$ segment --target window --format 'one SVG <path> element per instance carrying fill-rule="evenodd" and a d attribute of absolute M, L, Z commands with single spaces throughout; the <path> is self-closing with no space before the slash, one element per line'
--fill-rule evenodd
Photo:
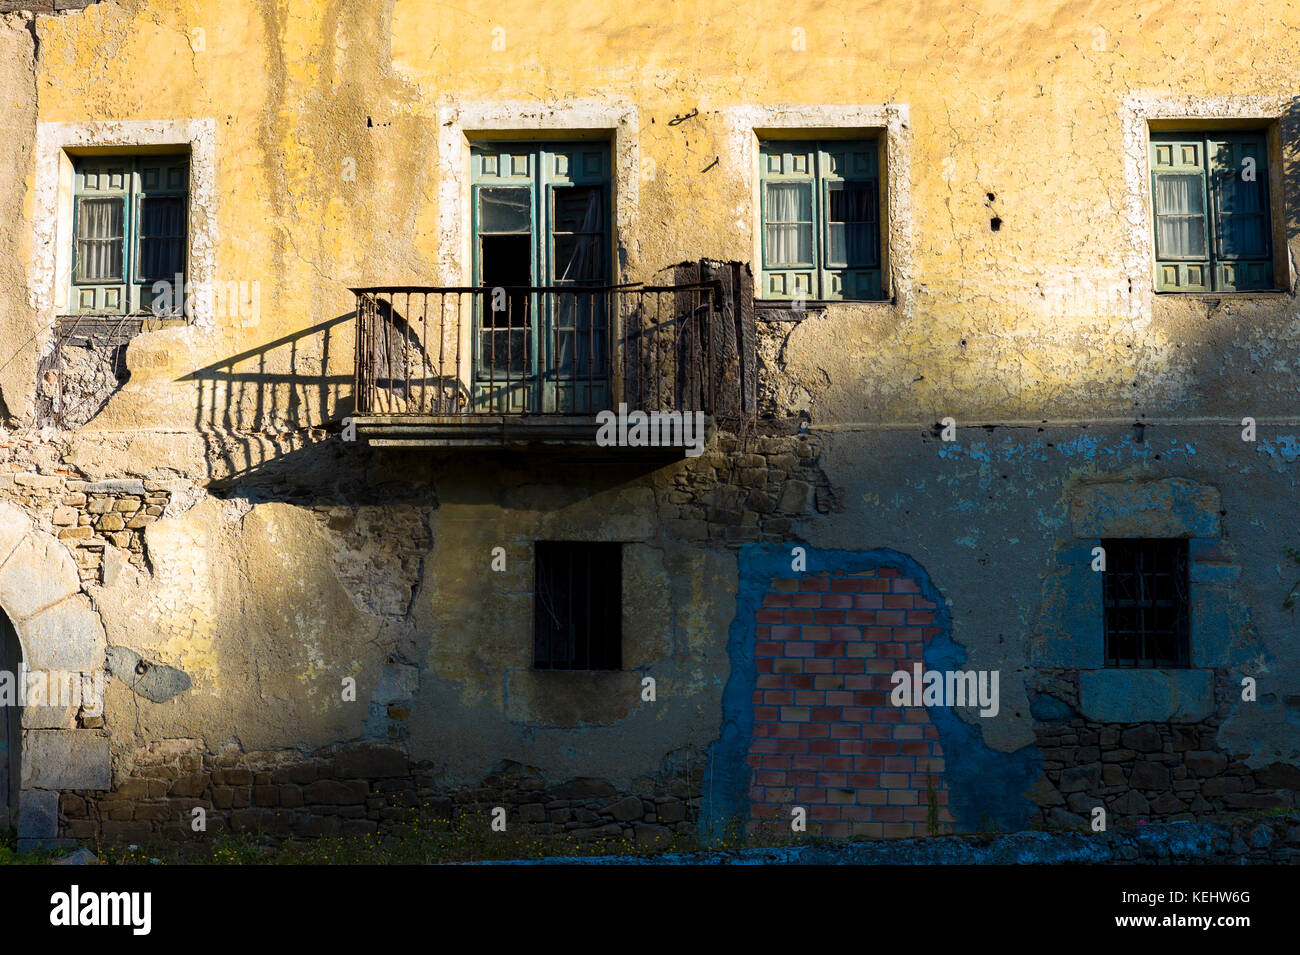
<path fill-rule="evenodd" d="M 178 314 L 183 310 L 187 244 L 188 156 L 113 156 L 82 156 L 73 158 L 75 183 L 74 188 L 71 310 L 77 314 L 130 314 L 142 312 Z M 167 282 L 166 291 L 154 292 L 155 282 Z"/>
<path fill-rule="evenodd" d="M 807 142 L 775 140 L 760 142 L 760 189 L 763 298 L 788 299 L 800 296 L 816 300 L 869 300 L 881 298 L 882 193 L 879 174 L 879 148 L 876 140 Z"/>
<path fill-rule="evenodd" d="M 1264 132 L 1227 133 L 1152 132 L 1150 142 L 1154 217 L 1157 290 L 1179 292 L 1240 291 L 1276 288 L 1272 252 L 1272 220 L 1268 187 L 1267 142 Z"/>
<path fill-rule="evenodd" d="M 474 226 L 474 284 L 508 290 L 501 307 L 477 308 L 474 368 L 476 405 L 504 412 L 584 412 L 607 406 L 609 295 L 580 292 L 581 288 L 610 285 L 612 240 L 610 228 L 610 149 L 605 142 L 535 143 L 475 143 L 471 150 Z M 574 291 L 538 293 L 529 289 L 537 287 L 572 287 Z"/>
<path fill-rule="evenodd" d="M 534 666 L 539 669 L 616 670 L 622 666 L 621 653 L 621 543 L 552 542 L 538 541 L 535 552 L 535 647 Z"/>
<path fill-rule="evenodd" d="M 1124 539 L 1104 539 L 1105 567 L 1103 574 L 1106 665 L 1112 667 L 1190 667 L 1190 640 L 1188 582 L 1188 545 L 1186 540 Z"/>

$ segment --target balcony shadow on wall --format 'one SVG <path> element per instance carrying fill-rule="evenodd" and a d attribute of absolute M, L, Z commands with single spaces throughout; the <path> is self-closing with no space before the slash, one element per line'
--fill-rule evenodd
<path fill-rule="evenodd" d="M 357 458 L 340 438 L 340 420 L 353 412 L 354 312 L 350 312 L 228 357 L 176 379 L 195 384 L 195 429 L 204 441 L 208 484 L 215 489 L 245 484 L 306 487 L 338 481 L 344 457 Z"/>

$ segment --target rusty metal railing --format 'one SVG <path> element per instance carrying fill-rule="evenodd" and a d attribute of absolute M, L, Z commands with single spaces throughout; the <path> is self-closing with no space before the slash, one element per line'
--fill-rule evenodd
<path fill-rule="evenodd" d="M 682 285 L 650 286 L 432 287 L 405 286 L 356 288 L 356 397 L 358 414 L 395 415 L 588 415 L 626 403 L 631 410 L 714 412 L 716 376 L 709 374 L 722 288 L 716 281 Z"/>

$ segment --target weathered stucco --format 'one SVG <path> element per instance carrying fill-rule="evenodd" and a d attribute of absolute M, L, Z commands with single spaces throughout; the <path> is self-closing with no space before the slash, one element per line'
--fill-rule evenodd
<path fill-rule="evenodd" d="M 690 7 L 640 2 L 562 5 L 531 0 L 464 11 L 427 0 L 305 5 L 276 0 L 111 0 L 60 15 L 0 14 L 0 100 L 7 116 L 0 158 L 0 408 L 15 436 L 0 465 L 45 483 L 0 482 L 0 493 L 24 523 L 14 566 L 64 568 L 12 587 L 0 565 L 0 601 L 33 653 L 102 667 L 38 633 L 44 586 L 110 649 L 186 677 L 189 686 L 158 703 L 114 675 L 102 727 L 65 726 L 111 752 L 113 783 L 167 780 L 151 797 L 209 798 L 191 763 L 227 752 L 273 762 L 363 740 L 392 747 L 448 787 L 475 785 L 506 759 L 553 782 L 595 777 L 626 793 L 697 759 L 724 733 L 724 692 L 737 658 L 726 646 L 744 589 L 741 543 L 907 554 L 933 583 L 967 667 L 1002 671 L 999 718 L 955 714 L 991 755 L 949 774 L 951 785 L 973 787 L 988 766 L 1033 766 L 1040 732 L 1030 706 L 1052 669 L 1100 670 L 1097 627 L 1078 560 L 1096 536 L 1184 536 L 1199 541 L 1197 595 L 1198 699 L 1184 705 L 1181 685 L 1131 713 L 1133 720 L 1220 718 L 1211 731 L 1225 753 L 1253 770 L 1300 759 L 1300 676 L 1283 545 L 1298 546 L 1300 312 L 1294 297 L 1300 162 L 1295 10 L 1274 3 L 1074 2 L 886 2 L 852 18 L 837 4 L 799 0 L 765 12 L 711 0 Z M 756 264 L 756 135 L 794 130 L 879 133 L 885 138 L 887 301 L 758 312 L 763 434 L 718 436 L 702 458 L 656 466 L 532 452 L 380 451 L 340 439 L 338 423 L 353 411 L 353 286 L 469 283 L 468 144 L 476 139 L 597 137 L 613 142 L 617 282 L 659 281 L 671 265 L 705 258 Z M 189 143 L 192 277 L 258 290 L 256 300 L 131 338 L 122 385 L 81 429 L 56 435 L 36 429 L 37 361 L 51 350 L 70 221 L 59 188 L 67 148 Z M 1152 122 L 1271 122 L 1279 148 L 1271 168 L 1282 291 L 1158 297 L 1153 289 L 1146 132 Z M 624 541 L 623 671 L 549 674 L 531 669 L 533 543 L 545 539 Z M 125 479 L 147 482 L 161 513 L 108 527 L 85 497 L 134 495 L 82 485 Z M 1088 683 L 1078 706 L 1089 720 L 1123 713 L 1123 704 Z M 1258 679 L 1259 702 L 1223 702 L 1223 680 Z M 1258 422 L 1258 441 L 1241 440 L 1243 416 Z M 932 428 L 946 417 L 958 427 L 951 443 Z"/>

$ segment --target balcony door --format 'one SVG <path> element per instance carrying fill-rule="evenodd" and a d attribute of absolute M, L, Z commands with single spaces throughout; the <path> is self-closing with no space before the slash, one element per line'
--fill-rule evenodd
<path fill-rule="evenodd" d="M 611 294 L 594 290 L 611 284 L 610 151 L 606 142 L 492 142 L 475 144 L 472 149 L 472 192 L 474 231 L 474 284 L 486 290 L 476 297 L 472 392 L 476 412 L 591 414 L 608 406 Z"/>

